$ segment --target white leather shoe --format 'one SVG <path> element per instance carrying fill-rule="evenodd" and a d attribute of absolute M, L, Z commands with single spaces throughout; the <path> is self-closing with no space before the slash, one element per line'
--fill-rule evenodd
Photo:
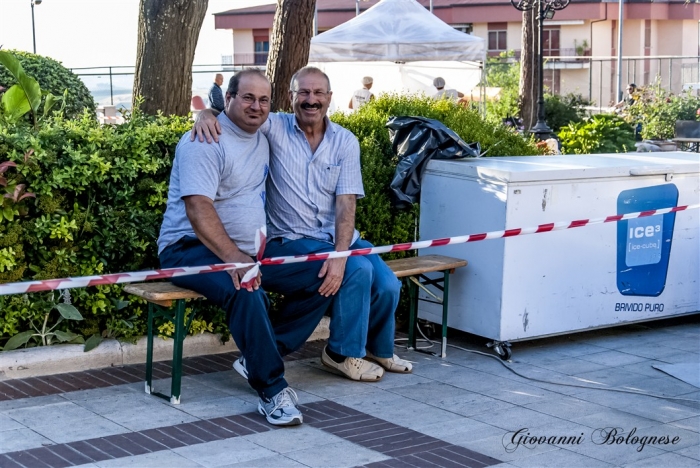
<path fill-rule="evenodd" d="M 328 355 L 324 346 L 321 358 L 322 364 L 330 368 L 335 372 L 345 376 L 356 381 L 378 381 L 384 376 L 384 370 L 379 366 L 367 360 L 360 358 L 347 357 L 342 363 L 337 363 L 332 359 Z"/>
<path fill-rule="evenodd" d="M 381 367 L 390 372 L 403 373 L 412 373 L 412 366 L 411 362 L 404 360 L 400 358 L 394 354 L 392 358 L 383 358 L 377 357 L 373 355 L 369 352 L 367 352 L 366 359 L 373 361 L 379 364 Z"/>

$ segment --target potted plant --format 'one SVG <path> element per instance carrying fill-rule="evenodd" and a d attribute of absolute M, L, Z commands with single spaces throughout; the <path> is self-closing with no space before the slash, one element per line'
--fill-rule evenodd
<path fill-rule="evenodd" d="M 577 56 L 590 56 L 591 51 L 587 39 L 583 39 L 580 43 L 576 40 L 574 40 L 574 46 L 575 52 Z"/>

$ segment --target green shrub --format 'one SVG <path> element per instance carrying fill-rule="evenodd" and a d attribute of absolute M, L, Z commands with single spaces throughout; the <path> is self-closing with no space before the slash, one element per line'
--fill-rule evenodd
<path fill-rule="evenodd" d="M 586 116 L 586 112 L 583 106 L 589 106 L 591 103 L 579 94 L 570 93 L 564 96 L 548 94 L 545 94 L 545 121 L 554 133 L 558 133 L 561 128 L 573 123 L 581 122 Z"/>
<path fill-rule="evenodd" d="M 36 79 L 42 90 L 47 91 L 56 96 L 63 96 L 64 90 L 68 90 L 65 110 L 67 117 L 75 117 L 81 115 L 86 108 L 92 116 L 95 111 L 95 103 L 92 96 L 86 86 L 75 74 L 53 59 L 21 51 L 10 50 L 9 52 L 18 59 L 27 75 Z M 16 82 L 8 70 L 0 65 L 0 85 L 8 88 Z"/>
<path fill-rule="evenodd" d="M 560 130 L 558 135 L 562 146 L 562 153 L 567 154 L 593 154 L 626 152 L 634 149 L 634 133 L 633 128 L 618 116 L 610 114 L 598 114 L 575 124 L 570 124 Z"/>
<path fill-rule="evenodd" d="M 676 120 L 693 120 L 700 119 L 697 112 L 700 107 L 700 97 L 694 96 L 689 92 L 678 95 L 674 95 L 661 87 L 659 82 L 639 89 L 635 94 L 636 99 L 635 103 L 625 109 L 626 114 L 625 118 L 630 124 L 635 125 L 641 122 L 641 135 L 643 139 L 673 139 Z"/>
<path fill-rule="evenodd" d="M 0 269 L 0 282 L 92 275 L 108 272 L 132 271 L 158 267 L 156 241 L 167 196 L 167 185 L 175 144 L 191 124 L 185 117 L 148 117 L 136 111 L 125 124 L 118 126 L 101 126 L 89 115 L 85 114 L 78 121 L 57 117 L 41 122 L 38 132 L 24 123 L 0 127 L 0 160 L 14 161 L 19 180 L 36 194 L 36 199 L 24 199 L 28 215 L 0 221 L 0 252 L 5 252 L 5 268 Z M 113 320 L 130 317 L 116 312 L 118 301 L 128 300 L 118 285 L 71 290 L 72 300 L 85 319 L 81 322 L 60 324 L 68 331 L 78 331 L 87 336 L 110 329 L 113 334 L 121 322 Z M 37 323 L 46 312 L 42 304 L 48 295 L 40 293 L 23 296 L 0 296 L 0 338 L 4 339 L 28 329 L 31 320 Z M 121 330 L 122 337 L 129 338 L 144 334 L 143 304 L 131 304 L 128 314 L 139 317 L 134 327 Z M 25 164 L 24 157 L 29 150 L 34 151 Z"/>
<path fill-rule="evenodd" d="M 0 221 L 0 282 L 47 279 L 152 269 L 158 266 L 156 242 L 165 207 L 170 171 L 176 143 L 192 123 L 181 117 L 145 116 L 136 109 L 125 124 L 117 126 L 101 126 L 87 114 L 76 120 L 55 117 L 41 122 L 37 133 L 27 124 L 0 127 L 0 161 L 8 159 L 17 163 L 17 167 L 6 170 L 36 194 L 36 199 L 24 199 L 27 215 Z M 358 203 L 357 225 L 367 239 L 379 245 L 413 240 L 416 207 L 408 213 L 391 209 L 388 193 L 396 162 L 385 126 L 390 115 L 417 115 L 441 120 L 468 142 L 479 141 L 488 156 L 538 154 L 532 143 L 502 126 L 489 125 L 476 113 L 448 101 L 393 96 L 379 98 L 352 115 L 335 114 L 332 119 L 356 133 L 360 141 L 366 197 Z M 79 322 L 65 321 L 60 324 L 61 331 L 81 333 L 85 338 L 94 334 L 131 340 L 145 333 L 145 304 L 136 302 L 119 311 L 128 298 L 119 284 L 71 290 L 71 301 L 85 319 Z M 30 322 L 40 323 L 51 301 L 50 293 L 34 293 L 27 295 L 0 296 L 0 345 L 12 336 L 30 329 Z M 213 323 L 215 332 L 226 332 L 222 314 L 207 304 L 196 307 L 196 316 Z M 31 149 L 35 152 L 25 164 L 24 155 Z M 162 322 L 155 325 L 163 330 L 169 329 Z"/>
<path fill-rule="evenodd" d="M 504 119 L 510 117 L 515 117 L 520 115 L 519 106 L 519 93 L 520 65 L 514 56 L 514 51 L 510 50 L 502 53 L 497 57 L 488 57 L 485 66 L 485 74 L 484 85 L 488 87 L 496 87 L 501 88 L 498 100 L 488 100 L 486 103 L 486 111 L 489 119 L 495 122 L 500 122 Z"/>

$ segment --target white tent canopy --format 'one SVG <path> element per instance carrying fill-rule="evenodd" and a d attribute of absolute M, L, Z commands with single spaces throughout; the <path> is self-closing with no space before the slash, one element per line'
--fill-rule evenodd
<path fill-rule="evenodd" d="M 481 38 L 457 31 L 432 14 L 415 0 L 383 0 L 355 18 L 311 39 L 309 63 L 326 71 L 332 84 L 333 96 L 331 110 L 346 110 L 353 91 L 361 86 L 362 76 L 372 76 L 375 82 L 371 90 L 375 95 L 383 93 L 414 93 L 432 95 L 436 90 L 432 84 L 434 78 L 440 76 L 446 79 L 446 88 L 454 88 L 468 95 L 477 87 L 481 77 L 481 64 L 485 59 L 485 41 Z"/>
<path fill-rule="evenodd" d="M 483 61 L 485 57 L 485 48 L 484 39 L 469 35 L 456 30 L 445 23 L 427 10 L 415 0 L 383 0 L 353 19 L 317 36 L 313 37 L 311 41 L 309 62 L 359 62 L 380 61 L 401 62 L 424 61 Z"/>

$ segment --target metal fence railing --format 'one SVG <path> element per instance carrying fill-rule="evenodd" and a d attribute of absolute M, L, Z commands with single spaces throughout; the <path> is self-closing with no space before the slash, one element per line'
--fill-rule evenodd
<path fill-rule="evenodd" d="M 112 105 L 125 108 L 131 107 L 135 68 L 131 66 L 106 66 L 104 67 L 72 68 L 71 71 L 78 75 L 91 93 L 98 106 Z M 216 73 L 223 73 L 227 78 L 244 67 L 227 63 L 212 65 L 193 65 L 193 78 L 192 89 L 193 95 L 199 95 L 205 99 L 212 84 Z"/>
<path fill-rule="evenodd" d="M 561 55 L 545 58 L 545 80 L 551 91 L 557 94 L 577 93 L 591 101 L 601 108 L 607 107 L 616 101 L 616 81 L 617 59 L 613 57 L 593 57 L 582 55 Z M 694 85 L 700 83 L 700 56 L 650 56 L 648 57 L 624 57 L 622 61 L 623 84 L 632 83 L 642 86 L 658 81 L 662 87 L 675 94 L 679 94 L 686 88 L 697 89 Z M 72 69 L 84 82 L 99 105 L 112 105 L 129 108 L 131 104 L 134 75 L 134 66 L 107 66 L 103 67 L 77 68 Z M 224 73 L 226 77 L 245 67 L 252 66 L 265 67 L 264 63 L 254 63 L 261 60 L 260 54 L 235 54 L 231 56 L 222 56 L 222 64 L 193 66 L 193 95 L 199 95 L 206 98 L 215 73 Z M 499 62 L 490 60 L 485 66 L 486 73 L 488 67 Z M 502 60 L 515 64 L 515 58 Z M 570 52 L 566 49 L 561 49 L 559 53 Z"/>
<path fill-rule="evenodd" d="M 545 82 L 549 92 L 556 94 L 576 93 L 593 102 L 599 107 L 606 107 L 616 102 L 617 62 L 616 57 L 594 57 L 582 55 L 556 56 L 545 57 Z M 623 87 L 632 82 L 639 86 L 643 86 L 658 82 L 660 86 L 674 94 L 678 94 L 689 88 L 694 89 L 693 84 L 700 83 L 700 56 L 644 56 L 640 57 L 622 57 L 622 75 Z M 485 67 L 488 74 L 488 66 L 501 65 L 502 61 L 491 61 Z M 515 64 L 515 60 L 511 58 L 502 60 Z"/>

